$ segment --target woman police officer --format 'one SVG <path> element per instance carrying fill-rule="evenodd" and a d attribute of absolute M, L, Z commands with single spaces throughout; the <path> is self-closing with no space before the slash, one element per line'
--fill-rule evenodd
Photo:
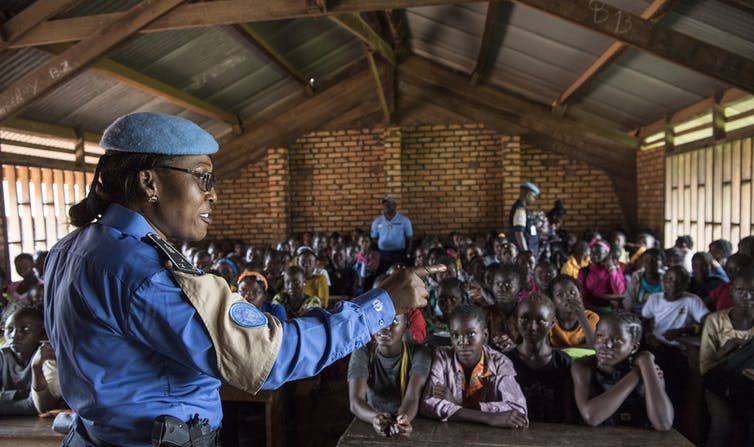
<path fill-rule="evenodd" d="M 285 382 L 315 375 L 329 364 L 369 342 L 371 334 L 392 323 L 394 315 L 425 304 L 426 290 L 417 272 L 403 270 L 387 279 L 381 287 L 343 304 L 333 313 L 317 310 L 285 323 L 263 313 L 229 290 L 223 279 L 198 271 L 165 240 L 194 241 L 204 238 L 211 220 L 212 206 L 216 199 L 210 155 L 219 149 L 213 137 L 190 121 L 178 117 L 154 113 L 136 113 L 119 118 L 105 131 L 100 144 L 106 151 L 98 163 L 88 197 L 70 209 L 71 222 L 78 228 L 50 249 L 45 268 L 45 324 L 57 358 L 63 396 L 79 417 L 62 445 L 80 446 L 100 445 L 149 446 L 154 426 L 154 438 L 169 434 L 184 436 L 185 445 L 215 445 L 222 416 L 219 394 L 221 380 L 250 392 L 278 387 Z"/>

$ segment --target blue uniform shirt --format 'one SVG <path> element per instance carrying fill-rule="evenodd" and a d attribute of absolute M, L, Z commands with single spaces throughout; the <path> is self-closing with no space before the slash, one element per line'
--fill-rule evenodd
<path fill-rule="evenodd" d="M 379 251 L 396 251 L 405 249 L 406 238 L 413 236 L 413 230 L 411 222 L 409 218 L 397 212 L 394 217 L 389 220 L 382 214 L 377 217 L 373 222 L 371 226 L 371 238 L 377 240 Z"/>
<path fill-rule="evenodd" d="M 202 418 L 208 418 L 213 428 L 219 427 L 222 417 L 219 389 L 221 379 L 212 342 L 200 317 L 166 268 L 156 248 L 146 242 L 145 235 L 155 231 L 142 215 L 113 203 L 99 221 L 71 233 L 50 249 L 45 268 L 45 325 L 56 354 L 63 398 L 78 413 L 89 433 L 105 443 L 127 446 L 149 446 L 152 423 L 155 417 L 166 413 L 186 421 L 196 413 Z M 272 370 L 262 388 L 273 389 L 288 381 L 315 375 L 325 367 L 368 342 L 371 334 L 392 323 L 394 316 L 392 301 L 384 291 L 376 289 L 349 302 L 344 302 L 332 313 L 317 309 L 303 317 L 283 323 L 282 344 Z"/>

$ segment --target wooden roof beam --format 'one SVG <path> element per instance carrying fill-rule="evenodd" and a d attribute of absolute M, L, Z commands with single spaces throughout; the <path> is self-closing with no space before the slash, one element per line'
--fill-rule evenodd
<path fill-rule="evenodd" d="M 170 103 L 186 109 L 208 118 L 224 122 L 230 125 L 236 134 L 240 134 L 242 125 L 241 121 L 238 116 L 173 86 L 108 58 L 103 58 L 93 63 L 88 69 L 107 77 L 118 81 L 143 92 L 160 98 Z M 56 54 L 61 54 L 69 47 L 65 45 L 52 45 L 44 48 Z"/>
<path fill-rule="evenodd" d="M 369 70 L 363 70 L 352 77 L 321 91 L 299 103 L 283 109 L 281 113 L 257 123 L 250 124 L 248 130 L 240 136 L 224 145 L 214 158 L 216 171 L 221 176 L 232 177 L 240 172 L 240 168 L 261 158 L 268 148 L 290 143 L 301 135 L 325 126 L 330 122 L 347 113 L 364 102 L 364 92 L 373 89 L 373 79 Z"/>
<path fill-rule="evenodd" d="M 490 63 L 494 58 L 492 52 L 496 49 L 494 44 L 499 43 L 502 39 L 503 30 L 499 29 L 496 22 L 503 14 L 509 15 L 510 2 L 494 1 L 488 3 L 484 28 L 481 40 L 479 52 L 470 79 L 470 84 L 474 86 L 478 84 L 479 80 L 484 76 Z"/>
<path fill-rule="evenodd" d="M 633 159 L 639 144 L 639 140 L 616 130 L 604 129 L 588 125 L 571 118 L 558 116 L 543 106 L 532 101 L 513 95 L 483 84 L 472 88 L 463 76 L 415 55 L 399 65 L 399 80 L 417 85 L 430 87 L 442 92 L 448 92 L 472 105 L 482 106 L 491 110 L 496 114 L 510 122 L 533 133 L 544 135 L 553 140 L 585 153 L 591 153 L 598 158 L 615 162 L 611 172 L 615 175 L 625 175 L 624 166 Z"/>
<path fill-rule="evenodd" d="M 34 28 L 41 23 L 83 2 L 83 0 L 37 0 L 3 24 L 0 30 L 3 39 L 0 43 L 0 49 L 6 47 L 9 42 L 13 42 Z"/>
<path fill-rule="evenodd" d="M 383 112 L 384 124 L 389 125 L 392 121 L 392 111 L 387 99 L 380 72 L 375 59 L 373 51 L 364 44 L 364 51 L 375 83 L 376 91 L 382 112 Z"/>
<path fill-rule="evenodd" d="M 730 6 L 750 14 L 754 14 L 754 3 L 750 0 L 717 0 Z"/>
<path fill-rule="evenodd" d="M 598 0 L 513 0 L 520 4 L 525 5 L 586 28 L 605 35 L 669 61 L 717 79 L 750 92 L 754 92 L 754 61 L 720 47 L 715 46 L 669 28 L 662 27 L 640 17 L 629 13 Z"/>
<path fill-rule="evenodd" d="M 353 34 L 365 44 L 373 51 L 378 53 L 395 67 L 396 63 L 396 58 L 392 47 L 357 13 L 350 13 L 348 14 L 338 14 L 329 16 L 330 19 Z"/>
<path fill-rule="evenodd" d="M 594 63 L 582 72 L 572 84 L 563 91 L 553 102 L 553 107 L 557 108 L 563 105 L 575 94 L 580 90 L 604 68 L 624 50 L 627 45 L 619 41 L 611 43 L 610 47 L 597 58 Z M 656 0 L 645 8 L 640 17 L 646 20 L 657 20 L 669 10 L 672 0 Z"/>
<path fill-rule="evenodd" d="M 385 10 L 397 10 L 414 7 L 438 5 L 472 3 L 478 0 L 339 0 L 323 9 L 301 0 L 217 0 L 219 1 L 191 3 L 180 6 L 168 14 L 139 30 L 141 34 L 191 28 L 204 27 L 261 21 L 311 17 Z M 118 12 L 48 21 L 41 24 L 11 44 L 10 48 L 27 47 L 82 40 L 105 25 L 123 17 L 127 13 Z"/>
<path fill-rule="evenodd" d="M 90 36 L 25 75 L 0 93 L 0 122 L 10 118 L 22 110 L 36 99 L 65 81 L 101 57 L 114 47 L 129 38 L 144 26 L 179 5 L 184 0 L 147 0 L 136 5 L 127 12 L 116 22 L 103 26 Z"/>
<path fill-rule="evenodd" d="M 297 68 L 284 56 L 274 48 L 255 30 L 248 23 L 240 23 L 227 28 L 235 38 L 245 45 L 248 45 L 261 52 L 271 60 L 275 64 L 305 87 L 309 93 L 313 92 L 314 86 L 310 83 L 309 78 Z"/>
<path fill-rule="evenodd" d="M 0 130 L 3 130 L 45 138 L 51 138 L 74 142 L 83 136 L 84 141 L 98 144 L 101 138 L 101 134 L 90 132 L 83 132 L 79 133 L 77 129 L 44 122 L 37 121 L 19 118 L 12 118 L 0 125 Z"/>

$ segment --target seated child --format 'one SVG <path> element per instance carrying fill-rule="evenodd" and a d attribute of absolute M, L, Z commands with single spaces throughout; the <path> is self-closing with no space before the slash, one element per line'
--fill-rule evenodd
<path fill-rule="evenodd" d="M 269 284 L 270 293 L 274 295 L 283 291 L 284 287 L 283 271 L 286 265 L 285 252 L 274 250 L 267 254 L 264 259 L 264 270 L 263 272 Z"/>
<path fill-rule="evenodd" d="M 666 379 L 667 391 L 676 408 L 681 408 L 686 387 L 688 372 L 688 360 L 676 338 L 687 335 L 695 335 L 700 333 L 700 324 L 709 312 L 700 298 L 686 291 L 689 281 L 688 272 L 681 266 L 672 266 L 665 274 L 663 280 L 664 292 L 651 295 L 642 309 L 642 317 L 647 320 L 646 344 L 656 357 L 656 362 L 663 371 Z"/>
<path fill-rule="evenodd" d="M 554 264 L 546 260 L 538 262 L 534 270 L 534 278 L 536 287 L 536 291 L 542 292 L 546 291 L 550 283 L 558 274 L 557 269 Z"/>
<path fill-rule="evenodd" d="M 529 419 L 534 422 L 543 422 L 560 423 L 565 421 L 572 401 L 572 390 L 569 374 L 571 359 L 568 355 L 557 349 L 553 349 L 548 342 L 548 334 L 555 320 L 555 305 L 546 295 L 537 292 L 531 295 L 516 308 L 518 330 L 523 340 L 516 348 L 508 353 L 516 371 L 516 380 L 521 387 L 526 398 Z"/>
<path fill-rule="evenodd" d="M 212 266 L 211 271 L 225 279 L 230 289 L 235 292 L 236 288 L 238 273 L 238 267 L 233 261 L 227 258 L 219 258 Z"/>
<path fill-rule="evenodd" d="M 387 326 L 375 334 L 375 341 L 356 351 L 350 357 L 348 372 L 349 400 L 351 412 L 358 418 L 372 425 L 375 431 L 379 434 L 388 436 L 411 431 L 411 423 L 418 411 L 422 390 L 428 377 L 431 365 L 431 356 L 424 348 L 402 341 L 407 327 L 407 315 L 396 315 L 392 325 Z"/>
<path fill-rule="evenodd" d="M 427 337 L 427 327 L 426 320 L 422 311 L 422 309 L 417 308 L 410 311 L 407 315 L 407 319 L 408 331 L 406 336 L 407 340 L 411 341 L 416 344 L 420 344 L 424 342 Z M 374 279 L 373 288 L 379 288 L 384 279 L 390 274 L 392 267 L 386 273 L 379 275 Z"/>
<path fill-rule="evenodd" d="M 730 281 L 724 270 L 718 266 L 713 266 L 713 258 L 708 252 L 697 252 L 691 257 L 691 261 L 693 269 L 693 274 L 688 290 L 692 293 L 706 300 L 708 299 L 710 292 L 724 283 Z"/>
<path fill-rule="evenodd" d="M 42 365 L 45 358 L 41 355 L 36 355 L 41 340 L 45 338 L 42 313 L 37 309 L 25 307 L 19 307 L 9 311 L 5 323 L 5 346 L 0 349 L 0 416 L 21 415 L 32 415 L 37 413 L 31 393 L 32 384 L 39 389 L 47 385 L 42 370 Z"/>
<path fill-rule="evenodd" d="M 452 347 L 439 347 L 435 352 L 429 382 L 425 388 L 421 408 L 423 415 L 444 421 L 463 421 L 480 423 L 498 427 L 521 428 L 528 426 L 527 409 L 525 397 L 515 379 L 515 371 L 511 362 L 506 356 L 486 346 L 489 335 L 484 315 L 481 309 L 471 304 L 463 304 L 455 309 L 449 319 Z"/>
<path fill-rule="evenodd" d="M 585 309 L 581 295 L 580 285 L 571 275 L 561 274 L 552 281 L 548 289 L 548 295 L 552 298 L 556 308 L 556 317 L 550 332 L 550 343 L 554 348 L 589 347 L 594 347 L 596 325 L 599 321 L 599 315 L 589 310 Z"/>
<path fill-rule="evenodd" d="M 286 312 L 288 318 L 300 317 L 309 310 L 318 307 L 322 307 L 322 303 L 318 296 L 307 295 L 304 291 L 304 287 L 305 281 L 304 276 L 304 272 L 300 267 L 290 266 L 284 270 L 284 291 L 276 295 L 273 299 L 273 303 L 281 305 L 285 308 Z"/>
<path fill-rule="evenodd" d="M 589 266 L 590 262 L 589 256 L 590 252 L 589 244 L 586 241 L 580 240 L 574 244 L 571 255 L 561 269 L 561 273 L 577 278 L 580 270 L 585 267 Z"/>
<path fill-rule="evenodd" d="M 463 283 L 456 278 L 446 278 L 440 283 L 438 300 L 437 301 L 439 313 L 435 314 L 432 318 L 427 321 L 429 338 L 428 341 L 432 347 L 450 345 L 450 334 L 448 326 L 448 317 L 456 307 L 464 302 L 464 298 Z"/>
<path fill-rule="evenodd" d="M 303 246 L 298 249 L 296 258 L 298 266 L 303 270 L 305 279 L 304 291 L 307 295 L 319 297 L 322 303 L 321 307 L 327 308 L 329 300 L 329 285 L 327 277 L 318 273 L 317 258 L 313 250 L 307 246 Z"/>
<path fill-rule="evenodd" d="M 240 275 L 237 286 L 238 293 L 248 302 L 256 307 L 262 312 L 268 313 L 276 317 L 281 321 L 286 321 L 287 317 L 285 308 L 279 304 L 269 302 L 267 294 L 267 280 L 261 273 L 255 272 L 245 272 Z"/>
<path fill-rule="evenodd" d="M 654 355 L 647 351 L 638 352 L 642 333 L 641 321 L 636 315 L 621 311 L 602 315 L 597 327 L 595 345 L 596 355 L 582 358 L 573 362 L 571 369 L 576 404 L 583 419 L 589 426 L 608 425 L 622 425 L 640 427 L 651 427 L 660 431 L 671 430 L 674 415 L 672 403 L 666 393 L 662 372 L 654 361 Z"/>
<path fill-rule="evenodd" d="M 727 309 L 734 306 L 730 288 L 731 284 L 730 281 L 722 284 L 710 292 L 709 297 L 706 303 L 708 307 L 716 311 Z M 725 266 L 725 271 L 729 278 L 735 277 L 740 269 L 752 265 L 752 260 L 749 256 L 742 253 L 735 253 L 727 258 Z"/>
<path fill-rule="evenodd" d="M 515 309 L 519 302 L 518 296 L 523 286 L 523 274 L 519 268 L 510 264 L 503 264 L 492 270 L 489 275 L 489 281 L 491 282 L 492 304 L 485 308 L 487 324 L 491 340 L 490 345 L 496 349 L 505 352 L 513 348 L 518 339 L 515 321 Z"/>
<path fill-rule="evenodd" d="M 640 257 L 638 263 L 639 268 L 633 272 L 631 279 L 625 293 L 625 297 L 623 304 L 624 309 L 637 314 L 641 314 L 641 310 L 650 295 L 662 292 L 662 280 L 664 273 L 664 255 L 663 251 L 653 248 L 645 251 Z"/>
<path fill-rule="evenodd" d="M 623 296 L 626 289 L 626 281 L 620 266 L 616 264 L 611 256 L 611 246 L 603 240 L 595 239 L 590 244 L 591 253 L 590 258 L 592 263 L 587 267 L 580 269 L 578 279 L 582 286 L 582 293 L 585 306 L 589 308 L 594 308 L 598 313 L 610 311 L 611 302 L 607 299 L 612 296 Z"/>
<path fill-rule="evenodd" d="M 331 282 L 330 290 L 333 295 L 341 295 L 350 298 L 355 296 L 358 281 L 358 277 L 356 271 L 348 261 L 345 247 L 339 247 L 332 250 L 331 261 L 327 269 Z"/>
<path fill-rule="evenodd" d="M 700 371 L 704 378 L 705 396 L 710 416 L 710 429 L 707 442 L 707 446 L 731 446 L 735 419 L 741 418 L 747 433 L 748 442 L 740 445 L 751 445 L 754 440 L 754 397 L 751 392 L 754 388 L 754 364 L 754 301 L 754 267 L 749 266 L 740 269 L 732 282 L 731 293 L 735 307 L 712 313 L 706 318 L 702 334 L 700 348 Z"/>
<path fill-rule="evenodd" d="M 536 265 L 536 257 L 533 252 L 526 250 L 528 251 L 522 251 L 517 257 L 515 263 L 521 271 L 524 279 L 521 289 L 518 296 L 521 299 L 525 298 L 529 294 L 537 291 L 537 287 L 534 276 Z"/>

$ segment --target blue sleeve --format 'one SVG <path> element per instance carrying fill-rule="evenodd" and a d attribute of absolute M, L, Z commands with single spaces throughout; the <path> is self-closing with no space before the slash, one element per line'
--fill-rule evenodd
<path fill-rule="evenodd" d="M 377 222 L 379 218 L 377 218 L 372 222 L 371 227 L 371 238 L 375 240 L 378 240 L 379 236 L 377 229 Z"/>
<path fill-rule="evenodd" d="M 411 221 L 406 216 L 405 221 L 405 227 L 404 225 L 405 230 L 404 231 L 405 237 L 412 237 L 413 235 L 413 230 Z"/>
<path fill-rule="evenodd" d="M 270 313 L 274 316 L 278 318 L 281 322 L 285 322 L 289 319 L 287 319 L 287 314 L 285 309 L 282 305 L 274 303 L 270 303 Z"/>
<path fill-rule="evenodd" d="M 214 346 L 203 322 L 195 309 L 183 292 L 176 284 L 168 270 L 162 270 L 151 277 L 135 291 L 132 298 L 128 321 L 128 334 L 169 358 L 212 377 L 220 378 Z"/>
<path fill-rule="evenodd" d="M 264 389 L 274 389 L 289 381 L 314 376 L 330 364 L 367 344 L 370 340 L 372 334 L 392 323 L 395 313 L 391 299 L 385 291 L 380 289 L 374 289 L 350 301 L 344 301 L 337 304 L 333 313 L 320 309 L 314 309 L 302 317 L 289 320 L 283 324 L 283 334 L 281 347 L 271 372 L 262 387 Z"/>

